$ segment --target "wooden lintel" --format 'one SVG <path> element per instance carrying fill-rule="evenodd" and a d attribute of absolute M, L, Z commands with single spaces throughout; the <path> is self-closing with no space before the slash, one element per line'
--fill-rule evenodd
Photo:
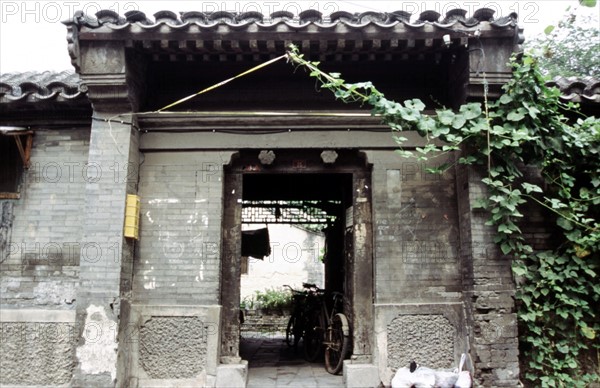
<path fill-rule="evenodd" d="M 20 199 L 20 193 L 8 192 L 0 192 L 0 199 Z"/>

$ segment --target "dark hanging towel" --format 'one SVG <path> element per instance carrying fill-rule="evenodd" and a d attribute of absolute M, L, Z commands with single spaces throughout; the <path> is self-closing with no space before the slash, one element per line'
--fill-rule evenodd
<path fill-rule="evenodd" d="M 271 254 L 269 235 L 267 227 L 261 229 L 246 231 L 242 231 L 242 256 L 246 257 L 250 256 L 261 260 L 265 257 Z"/>

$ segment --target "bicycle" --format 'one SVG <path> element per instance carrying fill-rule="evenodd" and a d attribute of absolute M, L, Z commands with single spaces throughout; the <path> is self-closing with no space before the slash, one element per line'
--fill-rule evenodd
<path fill-rule="evenodd" d="M 309 322 L 306 327 L 304 333 L 304 348 L 305 358 L 311 362 L 315 362 L 324 351 L 325 365 L 327 372 L 334 374 L 338 374 L 342 370 L 344 358 L 346 359 L 351 351 L 350 344 L 350 330 L 347 317 L 342 313 L 340 304 L 343 300 L 343 294 L 339 292 L 333 292 L 329 294 L 332 298 L 331 310 L 328 308 L 325 291 L 315 286 L 308 292 L 307 301 L 314 304 L 309 317 Z"/>
<path fill-rule="evenodd" d="M 283 286 L 289 288 L 292 293 L 292 299 L 293 311 L 287 324 L 285 341 L 288 346 L 297 349 L 298 344 L 304 333 L 305 314 L 304 313 L 306 297 L 307 297 L 308 291 L 302 291 L 294 290 L 290 285 L 285 285 Z M 306 283 L 302 283 L 304 288 L 308 289 L 311 285 Z"/>

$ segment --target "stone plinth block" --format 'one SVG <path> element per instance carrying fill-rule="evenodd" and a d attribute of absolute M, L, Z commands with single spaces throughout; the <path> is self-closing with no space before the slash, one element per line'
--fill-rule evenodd
<path fill-rule="evenodd" d="M 380 380 L 377 366 L 370 364 L 352 364 L 352 360 L 345 360 L 343 366 L 343 379 L 344 387 L 353 388 L 359 388 L 376 387 L 380 386 Z"/>
<path fill-rule="evenodd" d="M 217 367 L 216 386 L 217 388 L 221 387 L 226 388 L 242 387 L 246 387 L 248 379 L 248 361 L 243 360 L 238 364 L 222 364 Z"/>

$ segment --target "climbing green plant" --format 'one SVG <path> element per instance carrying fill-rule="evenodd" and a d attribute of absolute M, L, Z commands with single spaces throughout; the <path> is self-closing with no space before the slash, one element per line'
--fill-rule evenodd
<path fill-rule="evenodd" d="M 347 83 L 336 73 L 326 73 L 320 70 L 317 62 L 306 61 L 293 46 L 288 53 L 288 59 L 297 66 L 306 69 L 322 88 L 330 90 L 340 100 L 368 105 L 391 129 L 401 155 L 425 159 L 441 153 L 457 152 L 456 163 L 477 166 L 487 171 L 482 181 L 488 188 L 487 197 L 479 199 L 477 205 L 490 213 L 488 224 L 496 229 L 495 241 L 504 255 L 511 258 L 518 287 L 517 293 L 522 346 L 527 364 L 523 376 L 535 386 L 550 387 L 582 387 L 598 378 L 598 371 L 590 370 L 582 360 L 587 353 L 599 351 L 600 286 L 597 275 L 600 264 L 600 122 L 595 118 L 582 116 L 573 105 L 560 103 L 559 90 L 546 87 L 535 58 L 527 55 L 512 59 L 513 79 L 504 86 L 501 98 L 492 102 L 468 103 L 455 110 L 440 108 L 433 114 L 425 114 L 425 104 L 417 99 L 400 102 L 389 100 L 369 82 Z M 524 206 L 539 205 L 556 220 L 557 235 L 552 250 L 535 250 L 521 229 Z M 403 149 L 404 131 L 415 131 L 428 140 L 425 146 L 411 150 Z M 526 167 L 534 167 L 540 175 L 525 174 Z M 431 172 L 442 172 L 453 165 L 443 165 Z M 577 118 L 566 119 L 566 113 Z"/>

